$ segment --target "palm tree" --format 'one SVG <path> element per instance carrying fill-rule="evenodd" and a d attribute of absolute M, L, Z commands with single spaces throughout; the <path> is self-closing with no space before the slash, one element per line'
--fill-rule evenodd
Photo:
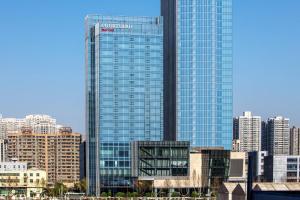
<path fill-rule="evenodd" d="M 46 182 L 44 178 L 41 178 L 41 186 L 44 188 L 46 186 Z"/>
<path fill-rule="evenodd" d="M 81 180 L 80 183 L 80 191 L 84 193 L 86 193 L 87 187 L 87 182 L 85 178 Z"/>

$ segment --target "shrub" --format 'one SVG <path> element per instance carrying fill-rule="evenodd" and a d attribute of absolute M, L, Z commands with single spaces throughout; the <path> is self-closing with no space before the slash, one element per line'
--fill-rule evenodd
<path fill-rule="evenodd" d="M 132 192 L 127 192 L 126 196 L 129 197 L 138 197 L 139 196 L 137 192 L 134 192 L 130 193 Z"/>
<path fill-rule="evenodd" d="M 131 197 L 138 197 L 138 195 L 139 197 L 138 192 L 132 192 L 131 195 Z"/>
<path fill-rule="evenodd" d="M 178 192 L 172 192 L 171 197 L 180 197 L 180 193 Z"/>
<path fill-rule="evenodd" d="M 125 193 L 121 192 L 118 192 L 118 194 L 117 192 L 115 196 L 118 197 L 125 197 Z"/>
<path fill-rule="evenodd" d="M 132 193 L 131 192 L 127 192 L 126 195 L 126 197 L 130 197 L 128 198 L 132 197 Z"/>
<path fill-rule="evenodd" d="M 108 197 L 108 194 L 106 192 L 102 192 L 100 196 L 103 197 Z"/>
<path fill-rule="evenodd" d="M 147 197 L 154 197 L 155 196 L 154 193 L 148 192 L 144 195 Z"/>
<path fill-rule="evenodd" d="M 191 195 L 191 197 L 196 198 L 194 197 L 199 197 L 199 193 L 198 193 L 195 191 L 193 191 Z"/>

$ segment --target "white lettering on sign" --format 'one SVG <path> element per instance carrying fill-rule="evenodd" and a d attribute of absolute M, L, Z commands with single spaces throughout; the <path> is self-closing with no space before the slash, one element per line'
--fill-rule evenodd
<path fill-rule="evenodd" d="M 101 26 L 100 24 L 101 28 L 114 28 L 127 29 L 131 29 L 132 27 L 132 25 L 126 24 L 101 24 Z"/>

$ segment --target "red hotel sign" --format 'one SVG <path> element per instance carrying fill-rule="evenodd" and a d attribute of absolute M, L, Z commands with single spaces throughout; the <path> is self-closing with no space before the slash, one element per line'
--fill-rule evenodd
<path fill-rule="evenodd" d="M 101 28 L 101 31 L 104 32 L 114 32 L 114 29 L 112 28 Z"/>

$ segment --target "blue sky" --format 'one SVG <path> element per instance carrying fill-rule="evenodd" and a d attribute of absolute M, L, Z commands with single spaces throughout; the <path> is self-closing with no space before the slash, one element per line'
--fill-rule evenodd
<path fill-rule="evenodd" d="M 0 8 L 0 110 L 4 117 L 22 117 L 28 114 L 35 113 L 48 114 L 56 118 L 60 123 L 72 126 L 75 131 L 84 132 L 84 18 L 86 14 L 96 13 L 110 15 L 155 16 L 160 14 L 159 0 L 46 0 L 42 1 L 38 0 L 2 0 Z M 233 0 L 234 4 L 234 115 L 239 115 L 245 110 L 250 110 L 264 118 L 276 115 L 283 115 L 291 118 L 291 124 L 300 126 L 300 41 L 299 37 L 300 33 L 300 1 L 290 0 Z"/>

